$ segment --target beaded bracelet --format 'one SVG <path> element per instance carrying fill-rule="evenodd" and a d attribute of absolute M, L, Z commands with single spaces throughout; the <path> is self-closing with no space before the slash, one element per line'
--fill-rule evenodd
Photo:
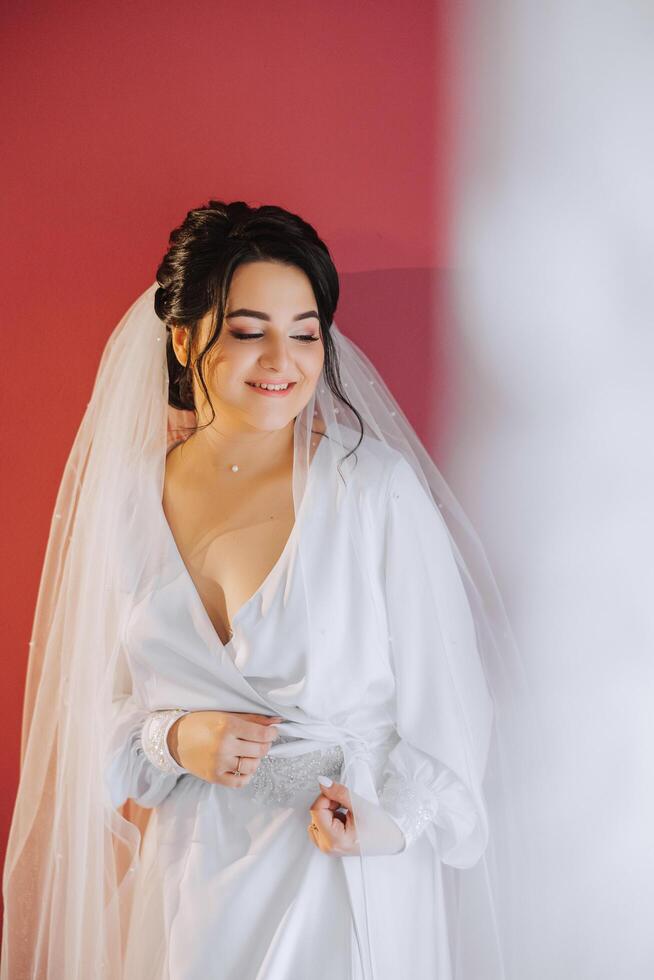
<path fill-rule="evenodd" d="M 189 772 L 178 764 L 170 752 L 167 741 L 168 731 L 180 716 L 189 713 L 184 709 L 176 708 L 170 709 L 157 710 L 150 713 L 143 724 L 141 731 L 141 742 L 144 753 L 150 762 L 161 771 L 167 774 L 174 774 L 181 775 Z"/>

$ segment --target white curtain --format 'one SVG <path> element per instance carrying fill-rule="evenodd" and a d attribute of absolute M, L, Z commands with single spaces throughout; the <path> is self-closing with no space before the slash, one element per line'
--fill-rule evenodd
<path fill-rule="evenodd" d="M 484 542 L 545 718 L 546 757 L 523 790 L 536 802 L 537 880 L 523 885 L 536 890 L 538 911 L 524 920 L 519 980 L 645 980 L 654 976 L 654 653 L 653 556 L 654 284 L 654 7 L 651 2 L 501 1 L 470 4 L 458 35 L 459 134 L 453 256 L 456 274 L 449 388 L 459 395 L 443 470 Z"/>

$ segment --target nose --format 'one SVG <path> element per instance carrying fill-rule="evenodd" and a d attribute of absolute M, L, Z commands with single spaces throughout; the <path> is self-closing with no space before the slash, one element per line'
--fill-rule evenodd
<path fill-rule="evenodd" d="M 288 343 L 287 337 L 277 337 L 269 335 L 266 341 L 265 347 L 260 359 L 261 366 L 263 370 L 267 370 L 271 369 L 282 373 L 290 362 Z"/>

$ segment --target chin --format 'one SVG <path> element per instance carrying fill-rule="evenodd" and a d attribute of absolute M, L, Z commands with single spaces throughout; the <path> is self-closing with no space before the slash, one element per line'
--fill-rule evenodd
<path fill-rule="evenodd" d="M 280 431 L 285 428 L 294 421 L 296 415 L 290 415 L 289 417 L 282 420 L 278 418 L 276 421 L 258 418 L 250 420 L 252 427 L 263 432 L 271 432 Z"/>

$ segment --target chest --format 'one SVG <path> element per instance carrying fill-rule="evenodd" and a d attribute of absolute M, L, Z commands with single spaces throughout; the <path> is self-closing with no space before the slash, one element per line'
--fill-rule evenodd
<path fill-rule="evenodd" d="M 392 695 L 392 678 L 387 661 L 387 637 L 383 601 L 373 567 L 361 568 L 348 531 L 350 519 L 346 509 L 337 514 L 327 501 L 317 501 L 315 510 L 300 513 L 301 534 L 293 536 L 286 558 L 252 602 L 248 602 L 233 622 L 235 634 L 227 647 L 222 643 L 197 590 L 167 536 L 167 556 L 160 569 L 159 578 L 135 606 L 126 627 L 125 641 L 138 698 L 151 709 L 173 705 L 220 710 L 259 710 L 233 697 L 254 692 L 265 700 L 269 710 L 289 718 L 330 718 L 335 712 L 345 720 L 376 713 L 378 704 Z"/>
<path fill-rule="evenodd" d="M 260 587 L 255 578 L 264 576 L 268 568 L 259 563 L 257 577 L 249 564 L 261 541 L 261 513 L 233 509 L 231 513 L 214 510 L 207 524 L 188 525 L 188 513 L 176 521 L 178 500 L 164 500 L 171 524 L 161 514 L 162 539 L 153 578 L 135 583 L 134 591 L 142 597 L 133 607 L 124 635 L 137 696 L 152 709 L 169 705 L 218 707 L 224 710 L 259 710 L 245 703 L 252 692 L 265 699 L 268 708 L 289 717 L 327 718 L 337 711 L 351 719 L 354 708 L 366 715 L 392 694 L 392 677 L 388 663 L 384 600 L 379 579 L 381 529 L 376 511 L 367 507 L 365 493 L 348 493 L 338 508 L 335 489 L 313 495 L 310 509 L 301 508 L 295 523 L 290 500 L 284 513 L 282 494 L 276 520 L 270 520 L 270 531 L 277 525 L 281 533 L 268 539 L 276 550 L 285 549 Z M 248 538 L 249 547 L 227 549 L 224 541 L 241 542 Z M 226 646 L 227 628 L 234 626 L 234 636 Z M 180 551 L 174 541 L 173 531 L 179 535 Z M 359 528 L 353 548 L 352 529 Z M 246 592 L 257 587 L 250 600 Z M 212 541 L 217 548 L 212 562 Z M 245 606 L 234 608 L 245 597 Z"/>
<path fill-rule="evenodd" d="M 210 490 L 182 486 L 171 481 L 165 485 L 162 503 L 165 516 L 178 554 L 222 644 L 228 643 L 233 631 L 232 624 L 239 612 L 251 601 L 284 556 L 295 525 L 295 518 L 290 478 L 283 474 L 273 475 L 263 483 L 247 483 L 234 474 L 234 480 L 217 482 Z"/>

